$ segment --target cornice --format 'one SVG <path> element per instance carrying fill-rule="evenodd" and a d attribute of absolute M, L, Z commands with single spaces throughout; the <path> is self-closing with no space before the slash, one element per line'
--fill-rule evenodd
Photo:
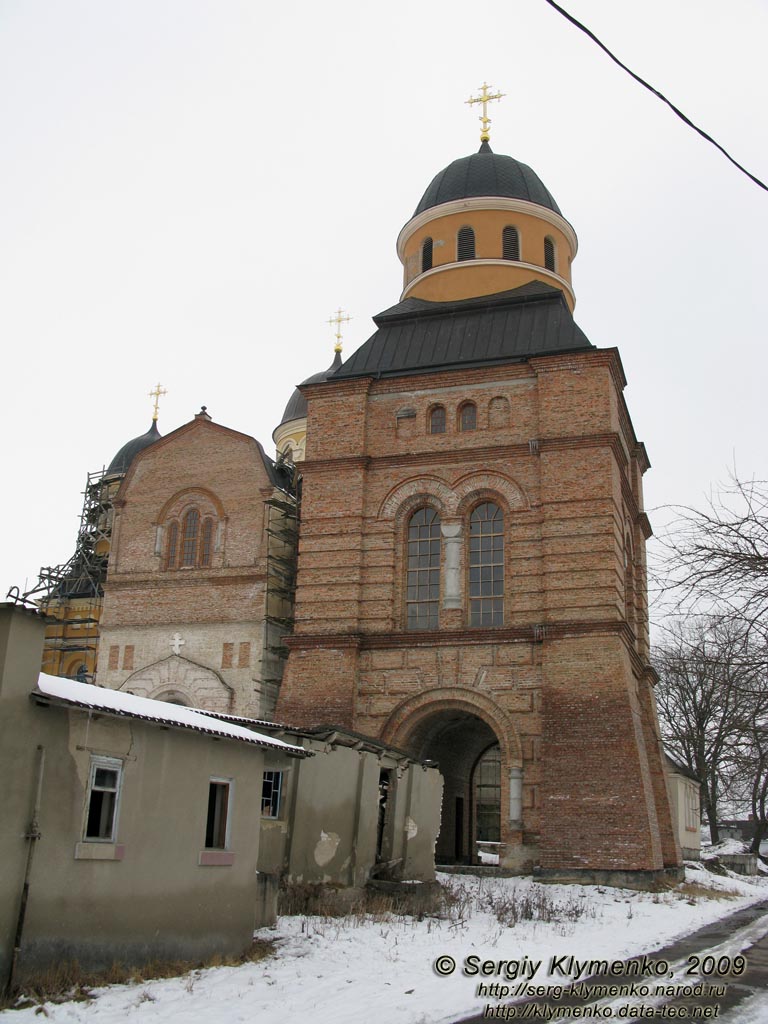
<path fill-rule="evenodd" d="M 495 210 L 504 212 L 525 214 L 543 220 L 561 231 L 567 237 L 574 259 L 578 250 L 578 241 L 574 228 L 562 216 L 547 208 L 525 200 L 493 196 L 462 198 L 441 204 L 424 211 L 406 223 L 399 233 L 397 241 L 397 253 L 400 261 L 404 263 L 404 248 L 412 235 L 434 220 L 450 215 L 477 210 Z"/>
<path fill-rule="evenodd" d="M 538 451 L 532 450 L 529 442 L 503 445 L 474 446 L 470 448 L 432 449 L 414 453 L 395 453 L 378 456 L 342 456 L 338 458 L 312 459 L 302 464 L 306 468 L 323 472 L 334 472 L 344 468 L 375 468 L 393 465 L 401 466 L 438 465 L 451 464 L 470 455 L 475 463 L 525 457 L 538 458 L 543 452 L 556 450 L 601 447 L 610 448 L 619 463 L 625 467 L 627 463 L 626 454 L 617 433 L 569 436 L 537 439 Z"/>
<path fill-rule="evenodd" d="M 546 283 L 553 282 L 569 295 L 572 305 L 576 303 L 575 294 L 571 285 L 565 278 L 537 264 L 493 258 L 474 258 L 461 261 L 456 261 L 435 266 L 412 279 L 405 287 L 400 297 L 401 302 L 408 297 L 409 293 L 420 283 L 430 277 L 445 271 L 478 267 L 498 266 L 506 269 L 519 268 L 533 272 Z"/>
<path fill-rule="evenodd" d="M 560 622 L 488 629 L 465 628 L 450 630 L 394 632 L 371 634 L 350 633 L 328 634 L 302 633 L 284 637 L 282 642 L 290 650 L 322 650 L 348 648 L 362 651 L 422 647 L 484 646 L 515 643 L 544 644 L 548 642 L 582 637 L 614 635 L 620 638 L 629 652 L 634 675 L 642 677 L 653 671 L 634 649 L 635 636 L 629 626 L 624 620 L 602 620 L 588 621 L 570 620 Z"/>
<path fill-rule="evenodd" d="M 268 577 L 265 570 L 245 573 L 240 570 L 233 572 L 222 570 L 220 575 L 206 570 L 191 569 L 175 569 L 153 573 L 120 573 L 110 574 L 105 584 L 105 592 L 111 592 L 132 590 L 187 588 L 191 586 L 251 584 L 255 582 L 266 582 Z"/>

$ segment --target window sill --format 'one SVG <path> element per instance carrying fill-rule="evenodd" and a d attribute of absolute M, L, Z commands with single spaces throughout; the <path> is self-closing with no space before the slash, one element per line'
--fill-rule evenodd
<path fill-rule="evenodd" d="M 234 864 L 234 852 L 223 850 L 202 850 L 199 855 L 198 866 L 230 866 Z"/>
<path fill-rule="evenodd" d="M 122 861 L 124 857 L 125 848 L 123 844 L 110 843 L 106 842 L 80 842 L 75 845 L 74 859 L 79 860 L 118 861 Z"/>

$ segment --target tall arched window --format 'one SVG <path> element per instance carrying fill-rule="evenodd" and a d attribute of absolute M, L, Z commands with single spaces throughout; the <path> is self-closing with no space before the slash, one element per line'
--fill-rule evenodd
<path fill-rule="evenodd" d="M 457 240 L 457 258 L 459 261 L 475 259 L 475 235 L 473 230 L 470 226 L 466 226 L 459 229 Z"/>
<path fill-rule="evenodd" d="M 446 432 L 446 412 L 444 406 L 434 406 L 429 413 L 429 432 L 432 434 L 441 434 Z"/>
<path fill-rule="evenodd" d="M 172 570 L 211 567 L 222 559 L 224 511 L 217 497 L 202 489 L 192 488 L 175 495 L 160 511 L 157 527 L 155 554 L 161 557 L 161 565 L 164 570 Z"/>
<path fill-rule="evenodd" d="M 422 273 L 431 269 L 433 265 L 433 241 L 431 237 L 427 237 L 422 243 L 421 254 L 421 269 Z"/>
<path fill-rule="evenodd" d="M 437 629 L 439 622 L 441 540 L 440 517 L 434 509 L 426 507 L 415 511 L 409 520 L 406 591 L 407 629 L 412 630 Z"/>
<path fill-rule="evenodd" d="M 182 524 L 182 535 L 181 566 L 195 566 L 197 562 L 198 528 L 199 530 L 199 513 L 197 509 L 193 508 L 185 514 Z"/>
<path fill-rule="evenodd" d="M 178 543 L 178 537 L 179 527 L 178 522 L 174 520 L 169 524 L 168 531 L 168 538 L 167 542 L 165 568 L 172 568 L 176 566 Z"/>
<path fill-rule="evenodd" d="M 501 797 L 501 760 L 499 744 L 495 744 L 483 753 L 476 763 L 473 773 L 473 788 L 475 812 L 476 839 L 480 841 L 498 843 L 500 839 Z"/>
<path fill-rule="evenodd" d="M 208 517 L 203 522 L 199 564 L 204 567 L 210 566 L 213 546 L 213 537 L 214 523 L 212 518 Z"/>
<path fill-rule="evenodd" d="M 461 407 L 459 411 L 459 420 L 458 425 L 460 431 L 474 431 L 477 426 L 477 412 L 476 405 L 471 402 L 466 402 Z"/>
<path fill-rule="evenodd" d="M 495 503 L 485 502 L 476 507 L 470 517 L 469 546 L 469 592 L 470 626 L 502 626 L 504 619 L 504 518 L 502 510 Z"/>
<path fill-rule="evenodd" d="M 544 264 L 545 268 L 553 272 L 556 270 L 556 259 L 555 244 L 552 238 L 548 236 L 544 238 Z"/>
<path fill-rule="evenodd" d="M 504 259 L 518 261 L 520 260 L 520 247 L 519 234 L 516 228 L 512 226 L 508 226 L 503 229 L 502 247 L 503 249 L 502 254 Z"/>

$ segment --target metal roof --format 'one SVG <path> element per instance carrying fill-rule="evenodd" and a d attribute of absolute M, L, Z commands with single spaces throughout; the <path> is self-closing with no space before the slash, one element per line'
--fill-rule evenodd
<path fill-rule="evenodd" d="M 535 281 L 518 288 L 488 296 L 449 302 L 438 302 L 409 298 L 374 317 L 378 330 L 333 374 L 328 377 L 329 381 L 364 376 L 396 376 L 441 369 L 464 368 L 508 361 L 520 361 L 534 356 L 594 348 L 576 323 L 561 291 L 542 282 Z"/>
<path fill-rule="evenodd" d="M 106 472 L 107 476 L 118 474 L 124 475 L 137 454 L 161 438 L 156 421 L 153 420 L 150 429 L 144 434 L 129 441 L 121 447 L 112 460 Z"/>
<path fill-rule="evenodd" d="M 528 166 L 507 155 L 495 154 L 487 142 L 483 142 L 478 153 L 455 160 L 436 175 L 425 192 L 414 213 L 414 217 L 426 210 L 451 201 L 472 197 L 489 196 L 522 199 L 550 209 L 562 216 L 557 203 L 534 171 Z"/>
<path fill-rule="evenodd" d="M 289 400 L 278 427 L 287 422 L 297 419 L 307 418 L 307 400 L 297 387 Z M 325 380 L 341 366 L 341 354 L 337 351 L 330 367 L 309 377 L 300 383 L 305 384 L 317 383 Z"/>
<path fill-rule="evenodd" d="M 162 725 L 187 729 L 221 738 L 231 739 L 273 749 L 294 757 L 305 757 L 308 753 L 300 747 L 263 734 L 194 709 L 70 679 L 40 673 L 37 688 L 31 695 L 38 701 L 44 700 L 113 716 L 126 717 L 152 722 Z"/>

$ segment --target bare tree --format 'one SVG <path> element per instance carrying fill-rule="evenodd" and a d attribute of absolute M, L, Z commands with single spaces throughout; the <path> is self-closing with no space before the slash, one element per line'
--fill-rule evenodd
<path fill-rule="evenodd" d="M 764 720 L 766 701 L 760 679 L 761 665 L 746 632 L 728 617 L 701 616 L 672 621 L 667 628 L 665 641 L 657 647 L 654 662 L 660 678 L 655 692 L 664 742 L 674 757 L 695 773 L 701 781 L 702 809 L 708 822 L 712 843 L 719 842 L 718 820 L 720 805 L 725 797 L 733 794 L 737 775 L 743 786 L 747 770 L 750 727 L 754 721 Z"/>
<path fill-rule="evenodd" d="M 765 706 L 754 707 L 747 725 L 747 730 L 737 751 L 734 763 L 734 782 L 750 811 L 754 827 L 750 852 L 759 853 L 762 840 L 768 837 L 768 712 Z"/>
<path fill-rule="evenodd" d="M 768 481 L 741 481 L 732 470 L 728 482 L 712 496 L 703 510 L 688 508 L 677 509 L 677 518 L 661 538 L 662 559 L 655 573 L 657 587 L 674 598 L 676 607 L 697 610 L 716 608 L 719 616 L 729 615 L 741 621 L 752 634 L 768 641 Z"/>

